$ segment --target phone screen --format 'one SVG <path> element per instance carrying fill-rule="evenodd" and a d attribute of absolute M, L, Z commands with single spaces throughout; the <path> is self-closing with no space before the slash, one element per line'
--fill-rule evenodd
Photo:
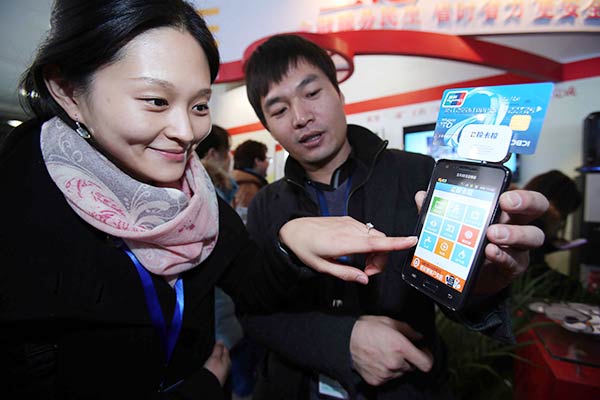
<path fill-rule="evenodd" d="M 421 272 L 462 293 L 485 234 L 485 230 L 494 212 L 501 187 L 500 185 L 485 184 L 476 180 L 465 178 L 453 179 L 453 177 L 437 177 L 420 235 L 410 265 Z"/>

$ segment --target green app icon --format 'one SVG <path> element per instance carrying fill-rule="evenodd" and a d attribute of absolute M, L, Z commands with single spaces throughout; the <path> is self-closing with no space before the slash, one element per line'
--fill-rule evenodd
<path fill-rule="evenodd" d="M 431 212 L 442 216 L 444 215 L 448 204 L 448 200 L 438 197 L 434 197 L 432 201 Z"/>

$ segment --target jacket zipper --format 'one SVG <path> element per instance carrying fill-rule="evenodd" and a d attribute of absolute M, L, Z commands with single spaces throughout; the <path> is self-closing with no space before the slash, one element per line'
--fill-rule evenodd
<path fill-rule="evenodd" d="M 389 142 L 386 139 L 381 145 L 378 151 L 376 152 L 366 177 L 361 183 L 351 190 L 346 201 L 345 207 L 346 215 L 349 215 L 348 208 L 350 199 L 355 192 L 363 186 L 370 178 L 373 172 L 374 165 L 383 151 L 385 150 Z M 307 193 L 305 187 L 291 178 L 285 176 L 285 181 L 296 186 L 302 190 L 310 201 L 316 206 L 314 202 Z"/>
<path fill-rule="evenodd" d="M 301 189 L 307 199 L 312 203 L 313 203 L 313 206 L 317 207 L 317 205 L 309 195 L 305 187 L 292 179 L 292 178 L 285 177 L 285 181 L 290 184 L 297 186 L 300 190 Z"/>
<path fill-rule="evenodd" d="M 362 182 L 352 189 L 347 198 L 345 206 L 346 210 L 346 215 L 349 215 L 349 203 L 350 199 L 355 192 L 359 189 L 363 187 L 369 180 L 374 170 L 374 166 L 382 152 L 386 149 L 388 142 L 386 139 L 382 144 L 380 148 L 376 153 L 369 168 L 368 173 L 366 177 Z"/>

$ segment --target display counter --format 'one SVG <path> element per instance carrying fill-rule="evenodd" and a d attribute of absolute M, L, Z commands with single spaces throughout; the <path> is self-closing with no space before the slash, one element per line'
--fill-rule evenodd
<path fill-rule="evenodd" d="M 514 371 L 514 400 L 554 399 L 585 400 L 600 400 L 600 337 L 584 333 L 572 332 L 542 315 L 537 315 L 532 319 L 531 328 L 517 338 L 519 343 L 527 345 L 518 348 Z"/>

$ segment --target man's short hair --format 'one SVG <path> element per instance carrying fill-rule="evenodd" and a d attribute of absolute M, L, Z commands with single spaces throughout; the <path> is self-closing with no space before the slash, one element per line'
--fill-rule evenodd
<path fill-rule="evenodd" d="M 201 159 L 205 157 L 208 152 L 211 148 L 216 150 L 219 153 L 229 152 L 230 148 L 229 134 L 225 129 L 217 125 L 213 124 L 211 132 L 200 142 L 196 149 L 197 154 Z"/>
<path fill-rule="evenodd" d="M 272 85 L 281 82 L 290 69 L 302 61 L 314 66 L 324 73 L 339 93 L 335 66 L 331 58 L 325 50 L 308 40 L 296 35 L 283 34 L 273 36 L 256 48 L 245 65 L 245 74 L 247 94 L 248 99 L 259 119 L 266 128 L 267 126 L 261 105 L 261 98 L 265 97 Z"/>
<path fill-rule="evenodd" d="M 552 170 L 536 176 L 529 181 L 524 187 L 524 189 L 542 193 L 556 208 L 561 214 L 564 217 L 577 209 L 582 204 L 582 195 L 578 188 L 574 180 L 560 171 L 556 170 Z"/>
<path fill-rule="evenodd" d="M 234 152 L 234 169 L 253 169 L 255 165 L 254 164 L 256 158 L 262 161 L 266 160 L 267 150 L 267 146 L 263 143 L 257 141 L 251 140 L 247 140 L 239 145 Z"/>

